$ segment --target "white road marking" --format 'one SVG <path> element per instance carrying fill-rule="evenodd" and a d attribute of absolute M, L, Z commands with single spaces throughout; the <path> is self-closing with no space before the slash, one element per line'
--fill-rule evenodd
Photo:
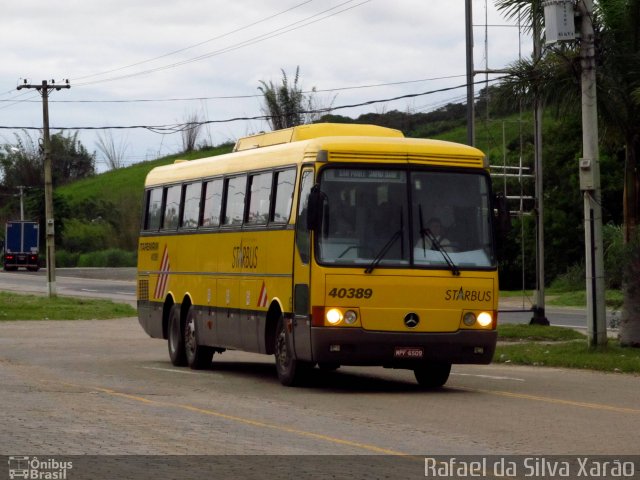
<path fill-rule="evenodd" d="M 451 375 L 463 376 L 474 377 L 491 379 L 500 380 L 510 380 L 522 382 L 525 382 L 525 379 L 518 378 L 512 377 L 499 376 L 485 375 L 477 374 L 457 373 L 453 373 L 452 371 Z"/>
<path fill-rule="evenodd" d="M 148 369 L 162 371 L 163 371 L 182 374 L 194 375 L 198 374 L 196 372 L 192 372 L 188 370 L 183 370 L 166 368 L 156 367 L 141 367 L 139 368 Z"/>

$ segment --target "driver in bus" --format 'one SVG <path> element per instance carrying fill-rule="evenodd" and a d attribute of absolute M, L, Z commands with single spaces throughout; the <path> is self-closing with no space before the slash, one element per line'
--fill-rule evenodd
<path fill-rule="evenodd" d="M 439 218 L 433 216 L 427 223 L 427 227 L 431 232 L 442 249 L 447 252 L 451 252 L 454 250 L 451 241 L 445 236 L 444 229 L 442 223 Z M 428 248 L 436 250 L 436 247 L 427 236 L 426 240 L 428 241 Z"/>

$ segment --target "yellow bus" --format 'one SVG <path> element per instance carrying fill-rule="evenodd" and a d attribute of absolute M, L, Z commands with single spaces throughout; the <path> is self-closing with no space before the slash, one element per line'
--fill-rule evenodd
<path fill-rule="evenodd" d="M 487 161 L 482 152 L 469 146 L 434 140 L 405 138 L 400 131 L 371 125 L 324 124 L 300 126 L 239 139 L 232 153 L 155 168 L 147 175 L 138 252 L 137 295 L 139 322 L 150 337 L 166 339 L 172 364 L 201 368 L 211 366 L 213 355 L 231 349 L 274 355 L 278 378 L 284 386 L 304 382 L 313 367 L 331 370 L 343 365 L 369 365 L 413 370 L 418 383 L 425 387 L 441 387 L 447 380 L 453 363 L 488 364 L 495 350 L 498 295 L 498 282 L 494 238 L 494 207 Z"/>

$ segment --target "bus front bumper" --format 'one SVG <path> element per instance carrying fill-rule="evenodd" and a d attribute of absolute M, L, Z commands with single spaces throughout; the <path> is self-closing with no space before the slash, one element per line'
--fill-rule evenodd
<path fill-rule="evenodd" d="M 318 362 L 345 365 L 375 365 L 396 368 L 411 368 L 425 362 L 437 362 L 457 364 L 487 364 L 491 362 L 495 349 L 498 331 L 492 330 L 479 331 L 475 330 L 461 330 L 449 333 L 434 333 L 369 331 L 357 328 L 312 327 L 311 332 L 311 342 L 313 346 L 313 361 Z"/>

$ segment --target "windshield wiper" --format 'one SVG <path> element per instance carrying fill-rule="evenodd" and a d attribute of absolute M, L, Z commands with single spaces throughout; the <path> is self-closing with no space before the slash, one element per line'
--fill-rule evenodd
<path fill-rule="evenodd" d="M 442 247 L 436 237 L 430 229 L 424 227 L 422 209 L 420 204 L 419 207 L 420 234 L 422 238 L 423 244 L 423 248 L 426 257 L 426 244 L 425 237 L 429 239 L 431 243 L 433 249 L 439 251 L 445 260 L 447 264 L 450 268 L 454 276 L 460 276 L 460 271 L 458 267 L 457 267 L 448 254 Z"/>
<path fill-rule="evenodd" d="M 403 232 L 401 228 L 400 230 L 396 231 L 379 252 L 375 257 L 371 264 L 365 269 L 364 273 L 369 274 L 373 271 L 384 257 L 391 247 L 397 240 L 397 239 L 402 237 Z"/>

